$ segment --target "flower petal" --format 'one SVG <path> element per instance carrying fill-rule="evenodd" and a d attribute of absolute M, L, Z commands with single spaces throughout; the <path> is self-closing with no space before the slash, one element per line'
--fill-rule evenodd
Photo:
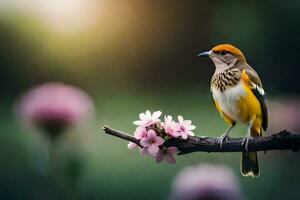
<path fill-rule="evenodd" d="M 158 153 L 159 149 L 160 148 L 156 145 L 153 144 L 148 147 L 147 148 L 148 152 L 152 155 L 154 156 Z"/>
<path fill-rule="evenodd" d="M 168 115 L 164 117 L 164 121 L 166 126 L 168 126 L 172 121 L 172 116 Z"/>
<path fill-rule="evenodd" d="M 145 113 L 141 113 L 140 112 L 139 117 L 141 120 L 145 120 L 146 118 L 146 117 Z"/>
<path fill-rule="evenodd" d="M 156 159 L 156 163 L 160 163 L 164 158 L 164 154 L 163 150 L 159 150 L 159 151 L 156 156 L 155 159 Z"/>
<path fill-rule="evenodd" d="M 183 139 L 187 139 L 188 136 L 187 133 L 183 132 L 182 131 L 181 136 Z"/>
<path fill-rule="evenodd" d="M 133 124 L 139 126 L 143 123 L 140 123 L 143 121 L 134 121 Z"/>
<path fill-rule="evenodd" d="M 147 131 L 145 127 L 137 127 L 135 133 L 134 131 L 134 136 L 135 138 L 141 140 L 139 139 L 143 139 L 142 138 L 147 136 Z"/>
<path fill-rule="evenodd" d="M 147 147 L 143 147 L 145 148 L 140 148 L 140 153 L 142 156 L 145 155 L 149 154 L 148 149 L 147 151 Z"/>
<path fill-rule="evenodd" d="M 192 136 L 196 135 L 191 131 L 190 132 L 189 130 L 188 135 Z"/>
<path fill-rule="evenodd" d="M 169 153 L 165 154 L 165 157 L 166 161 L 172 164 L 175 164 L 176 162 L 176 161 L 173 155 L 171 154 L 167 154 Z"/>
<path fill-rule="evenodd" d="M 182 116 L 179 115 L 178 118 L 178 122 L 181 124 L 183 124 L 184 120 Z"/>
<path fill-rule="evenodd" d="M 134 142 L 129 142 L 127 146 L 129 150 L 130 149 L 133 149 L 137 147 L 137 144 L 133 143 Z"/>
<path fill-rule="evenodd" d="M 155 131 L 151 129 L 147 132 L 147 137 L 149 138 L 153 138 L 157 137 L 157 135 Z"/>
<path fill-rule="evenodd" d="M 152 117 L 153 119 L 157 119 L 161 116 L 162 112 L 161 111 L 157 111 L 153 113 Z"/>
<path fill-rule="evenodd" d="M 186 120 L 183 122 L 187 125 L 191 125 L 192 123 L 192 121 L 190 120 Z"/>
<path fill-rule="evenodd" d="M 177 152 L 178 148 L 176 147 L 169 147 L 168 149 L 167 147 L 167 152 L 173 154 Z"/>
<path fill-rule="evenodd" d="M 165 141 L 164 139 L 159 136 L 158 135 L 155 139 L 156 141 L 156 145 L 158 145 L 158 146 L 163 144 Z"/>
<path fill-rule="evenodd" d="M 189 130 L 193 130 L 197 127 L 194 125 L 190 125 L 189 128 Z"/>
<path fill-rule="evenodd" d="M 151 113 L 148 109 L 146 112 L 146 116 L 147 118 L 151 118 L 152 116 L 151 117 Z"/>
<path fill-rule="evenodd" d="M 175 138 L 176 138 L 182 135 L 180 134 L 182 133 L 175 131 L 177 132 L 174 132 L 170 135 Z"/>
<path fill-rule="evenodd" d="M 140 142 L 140 143 L 143 147 L 147 147 L 151 145 L 150 141 L 148 137 L 144 138 L 142 138 Z"/>

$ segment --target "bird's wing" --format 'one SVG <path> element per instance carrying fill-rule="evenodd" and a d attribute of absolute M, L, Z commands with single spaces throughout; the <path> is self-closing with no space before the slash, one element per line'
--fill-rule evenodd
<path fill-rule="evenodd" d="M 262 126 L 264 130 L 266 130 L 268 125 L 268 114 L 267 107 L 266 96 L 260 79 L 258 75 L 255 71 L 254 69 L 249 66 L 245 67 L 247 68 L 244 68 L 242 73 L 246 73 L 249 79 L 249 86 L 254 94 L 258 100 L 260 104 L 262 112 Z"/>

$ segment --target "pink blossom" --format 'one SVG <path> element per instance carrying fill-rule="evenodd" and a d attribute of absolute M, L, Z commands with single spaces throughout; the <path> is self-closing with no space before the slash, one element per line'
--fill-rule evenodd
<path fill-rule="evenodd" d="M 152 114 L 151 114 L 149 110 L 148 110 L 144 113 L 140 113 L 139 117 L 140 119 L 139 121 L 135 121 L 132 123 L 139 126 L 146 127 L 152 125 L 158 122 L 160 122 L 160 119 L 159 118 L 161 115 L 162 114 L 161 111 L 157 111 Z"/>
<path fill-rule="evenodd" d="M 178 116 L 178 132 L 182 135 L 180 136 L 184 139 L 187 139 L 188 135 L 193 136 L 194 136 L 194 133 L 191 131 L 193 130 L 197 127 L 193 125 L 192 126 L 192 121 L 190 120 L 184 120 L 182 116 Z"/>
<path fill-rule="evenodd" d="M 139 140 L 140 140 L 145 137 L 147 136 L 147 129 L 144 127 L 137 127 L 134 133 L 134 137 Z M 137 147 L 139 145 L 135 144 L 137 143 L 129 142 L 127 146 L 129 149 L 133 149 Z"/>
<path fill-rule="evenodd" d="M 141 139 L 140 144 L 144 147 L 143 149 L 148 151 L 151 155 L 155 156 L 158 152 L 159 150 L 159 146 L 163 144 L 164 143 L 164 139 L 157 135 L 155 131 L 151 129 L 147 132 L 147 136 Z"/>
<path fill-rule="evenodd" d="M 35 127 L 39 127 L 51 133 L 58 132 L 69 125 L 73 125 L 86 118 L 90 116 L 90 115 L 93 110 L 93 105 L 91 100 L 85 92 L 78 88 L 72 86 L 66 85 L 59 83 L 46 83 L 31 90 L 26 93 L 20 100 L 17 104 L 16 111 L 19 116 L 25 123 Z"/>
<path fill-rule="evenodd" d="M 172 120 L 172 116 L 169 115 L 164 117 L 164 123 L 163 121 L 162 126 L 165 130 L 165 133 L 170 136 L 176 138 L 180 136 L 180 133 L 176 130 L 178 130 L 178 126 L 177 123 L 176 123 Z"/>
<path fill-rule="evenodd" d="M 147 132 L 148 132 L 146 128 L 144 127 L 137 127 L 134 133 L 134 137 L 139 140 L 140 140 L 145 137 L 147 136 Z"/>
<path fill-rule="evenodd" d="M 165 148 L 160 150 L 159 151 L 156 156 L 156 162 L 159 163 L 163 160 L 167 160 L 166 161 L 172 164 L 175 164 L 176 162 L 174 157 L 173 154 L 177 152 L 177 148 L 175 147 L 167 147 L 169 148 Z"/>

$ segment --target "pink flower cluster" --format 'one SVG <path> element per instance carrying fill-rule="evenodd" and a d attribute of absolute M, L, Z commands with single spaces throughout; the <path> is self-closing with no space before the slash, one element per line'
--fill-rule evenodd
<path fill-rule="evenodd" d="M 157 163 L 159 163 L 163 160 L 173 164 L 175 163 L 175 159 L 173 155 L 177 152 L 177 147 L 167 147 L 163 146 L 165 141 L 171 138 L 178 138 L 187 139 L 189 135 L 194 137 L 194 133 L 191 131 L 197 128 L 193 125 L 191 120 L 184 120 L 182 116 L 178 116 L 178 122 L 175 122 L 170 115 L 164 117 L 163 123 L 160 119 L 161 111 L 157 111 L 152 114 L 148 109 L 146 112 L 139 115 L 139 120 L 132 122 L 139 127 L 137 127 L 134 133 L 135 138 L 140 141 L 140 151 L 142 155 L 148 154 L 154 157 Z M 132 142 L 129 142 L 128 147 L 130 149 L 136 148 L 138 145 Z"/>

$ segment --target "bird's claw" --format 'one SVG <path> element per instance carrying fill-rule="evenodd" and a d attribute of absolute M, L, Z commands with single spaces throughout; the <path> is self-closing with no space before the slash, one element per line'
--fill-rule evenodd
<path fill-rule="evenodd" d="M 222 150 L 223 142 L 227 140 L 228 136 L 227 134 L 225 134 L 221 135 L 218 139 L 217 137 L 217 142 L 220 146 L 220 150 L 221 148 Z"/>
<path fill-rule="evenodd" d="M 242 145 L 246 146 L 245 147 L 245 150 L 248 151 L 249 142 L 252 142 L 254 138 L 252 136 L 249 135 L 245 136 L 242 140 L 241 146 Z"/>

